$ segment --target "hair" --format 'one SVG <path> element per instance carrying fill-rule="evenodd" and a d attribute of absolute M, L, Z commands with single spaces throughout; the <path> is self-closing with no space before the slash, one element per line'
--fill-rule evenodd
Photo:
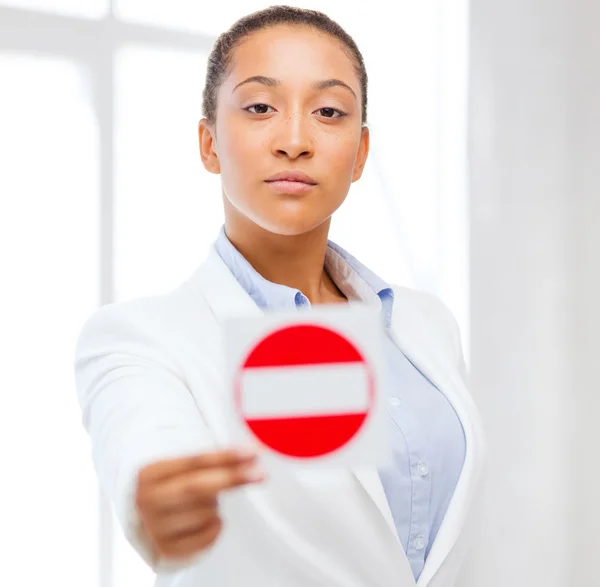
<path fill-rule="evenodd" d="M 235 48 L 246 38 L 254 32 L 279 25 L 306 26 L 325 33 L 339 40 L 344 46 L 349 56 L 354 62 L 356 72 L 360 82 L 362 102 L 362 123 L 366 124 L 367 114 L 367 89 L 368 79 L 363 57 L 354 40 L 340 25 L 321 12 L 282 5 L 270 7 L 248 15 L 235 22 L 229 30 L 221 34 L 217 39 L 209 56 L 202 105 L 203 115 L 210 124 L 214 124 L 216 119 L 218 91 L 230 71 Z"/>

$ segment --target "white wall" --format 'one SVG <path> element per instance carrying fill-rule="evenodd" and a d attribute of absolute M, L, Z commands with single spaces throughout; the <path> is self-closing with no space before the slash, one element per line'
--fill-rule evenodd
<path fill-rule="evenodd" d="M 600 585 L 600 562 L 597 557 L 600 546 L 600 345 L 598 341 L 600 333 L 600 60 L 600 4 L 595 0 L 584 0 L 571 23 L 573 58 L 569 68 L 570 80 L 576 100 L 571 110 L 573 140 L 571 155 L 572 187 L 572 262 L 571 277 L 574 291 L 573 320 L 573 333 L 574 392 L 577 408 L 575 425 L 576 437 L 573 453 L 576 468 L 572 501 L 574 505 L 571 527 L 571 549 L 574 554 L 571 569 L 573 584 L 585 586 Z"/>
<path fill-rule="evenodd" d="M 600 3 L 594 0 L 473 0 L 471 19 L 471 338 L 472 386 L 487 426 L 490 447 L 488 476 L 480 520 L 480 536 L 463 576 L 461 587 L 580 587 L 600 584 L 600 566 L 596 561 L 600 528 L 600 469 L 598 456 L 600 443 L 600 376 L 597 335 L 600 330 L 600 113 Z"/>

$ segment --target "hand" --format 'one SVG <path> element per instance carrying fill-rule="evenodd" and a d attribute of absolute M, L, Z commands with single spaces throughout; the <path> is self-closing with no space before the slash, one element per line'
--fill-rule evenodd
<path fill-rule="evenodd" d="M 243 449 L 239 451 L 231 450 L 214 452 L 191 457 L 161 461 L 145 467 L 139 472 L 136 501 L 143 529 L 153 548 L 155 555 L 172 559 L 185 559 L 206 549 L 214 544 L 220 533 L 222 525 L 218 507 L 219 492 L 248 484 L 262 481 L 266 477 L 256 464 L 256 454 Z"/>

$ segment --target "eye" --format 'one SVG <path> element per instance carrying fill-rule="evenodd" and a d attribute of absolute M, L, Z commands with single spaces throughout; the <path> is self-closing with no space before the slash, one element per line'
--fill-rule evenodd
<path fill-rule="evenodd" d="M 257 114 L 265 114 L 269 113 L 268 110 L 271 107 L 265 104 L 256 104 L 248 107 L 244 109 L 244 110 Z M 251 109 L 255 109 L 254 111 Z"/>
<path fill-rule="evenodd" d="M 345 113 L 339 110 L 332 108 L 322 108 L 317 111 L 322 116 L 326 118 L 338 118 L 346 115 Z"/>

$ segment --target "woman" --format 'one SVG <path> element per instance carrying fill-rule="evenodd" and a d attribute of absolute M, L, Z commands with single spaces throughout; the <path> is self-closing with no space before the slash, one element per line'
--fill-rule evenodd
<path fill-rule="evenodd" d="M 369 132 L 366 126 L 367 77 L 361 53 L 342 28 L 321 13 L 286 7 L 272 7 L 242 19 L 217 40 L 209 60 L 199 136 L 201 159 L 207 171 L 220 174 L 226 222 L 207 258 L 188 281 L 167 295 L 104 306 L 87 321 L 80 335 L 76 355 L 77 386 L 86 428 L 92 438 L 94 462 L 104 490 L 114 504 L 127 538 L 158 574 L 157 585 L 179 587 L 252 585 L 286 587 L 432 586 L 453 586 L 466 551 L 471 508 L 483 459 L 483 439 L 478 413 L 467 392 L 459 336 L 454 318 L 435 297 L 404 288 L 391 287 L 327 238 L 331 216 L 346 198 L 351 183 L 360 178 L 369 152 Z M 385 322 L 390 425 L 394 462 L 388 469 L 306 473 L 267 479 L 252 448 L 228 447 L 223 408 L 223 319 L 234 314 L 352 301 L 378 304 Z"/>

